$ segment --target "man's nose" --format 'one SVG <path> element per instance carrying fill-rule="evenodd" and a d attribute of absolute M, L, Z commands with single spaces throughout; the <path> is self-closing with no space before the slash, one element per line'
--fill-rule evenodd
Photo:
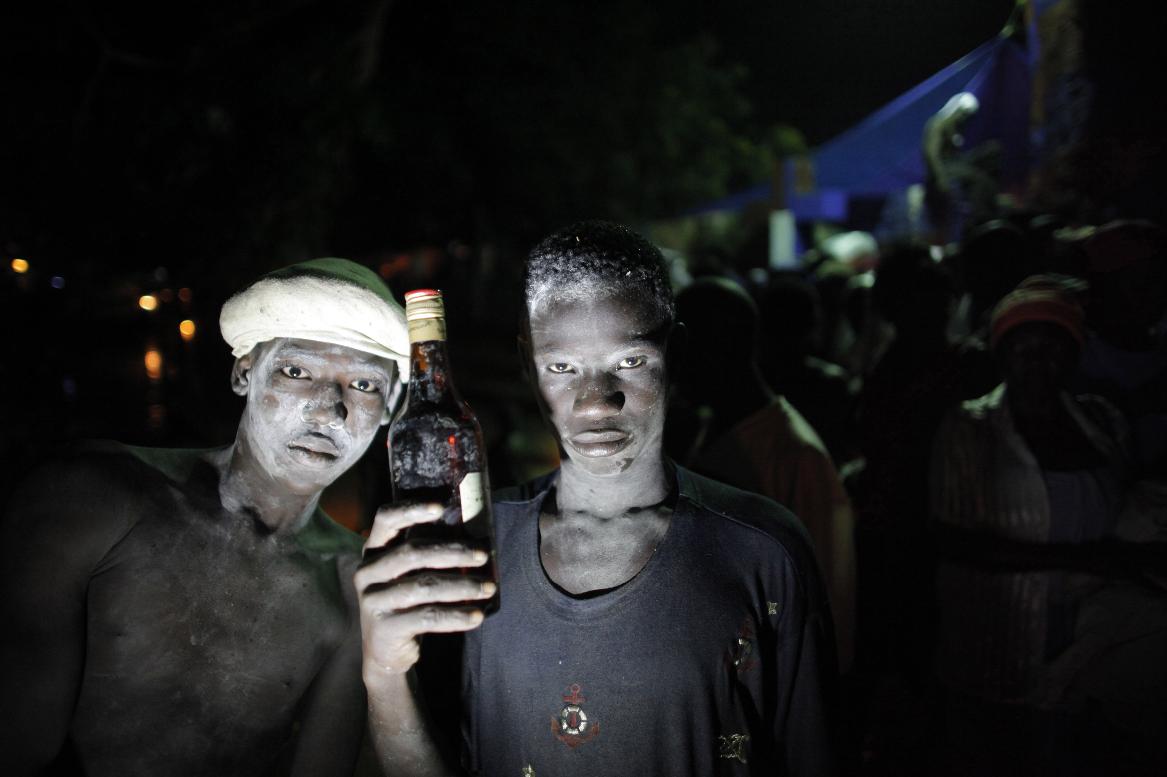
<path fill-rule="evenodd" d="M 618 390 L 610 377 L 602 375 L 594 375 L 585 378 L 580 390 L 576 395 L 573 408 L 575 414 L 586 417 L 604 418 L 618 414 L 622 410 L 625 400 L 625 394 Z"/>
<path fill-rule="evenodd" d="M 343 392 L 338 384 L 321 384 L 315 393 L 304 405 L 302 411 L 302 419 L 307 422 L 319 426 L 326 426 L 334 428 L 340 428 L 347 418 L 348 412 L 343 400 Z"/>

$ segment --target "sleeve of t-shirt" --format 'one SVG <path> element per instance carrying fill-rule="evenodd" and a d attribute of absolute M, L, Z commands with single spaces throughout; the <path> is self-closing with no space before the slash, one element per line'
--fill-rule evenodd
<path fill-rule="evenodd" d="M 786 571 L 782 587 L 785 592 L 781 606 L 785 608 L 771 649 L 771 680 L 776 686 L 773 738 L 777 751 L 774 758 L 774 774 L 795 777 L 829 777 L 838 773 L 838 675 L 832 623 L 820 582 L 813 568 L 798 577 L 793 570 Z"/>

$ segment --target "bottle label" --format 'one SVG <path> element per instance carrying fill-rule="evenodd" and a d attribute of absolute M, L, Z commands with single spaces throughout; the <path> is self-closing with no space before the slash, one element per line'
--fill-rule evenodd
<path fill-rule="evenodd" d="M 471 520 L 481 513 L 485 505 L 486 491 L 484 476 L 482 472 L 472 472 L 465 475 L 459 486 L 459 492 L 463 523 Z"/>
<path fill-rule="evenodd" d="M 442 340 L 446 340 L 446 327 L 444 318 L 423 318 L 415 320 L 409 320 L 407 324 L 410 343 Z"/>

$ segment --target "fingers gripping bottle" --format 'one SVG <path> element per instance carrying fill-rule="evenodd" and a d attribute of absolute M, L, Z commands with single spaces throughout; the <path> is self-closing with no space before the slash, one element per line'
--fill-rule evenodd
<path fill-rule="evenodd" d="M 421 289 L 406 293 L 406 314 L 411 350 L 411 366 L 405 405 L 391 425 L 388 437 L 389 456 L 395 503 L 436 502 L 445 506 L 444 514 L 436 522 L 411 528 L 411 536 L 444 541 L 457 541 L 489 552 L 489 560 L 485 566 L 458 570 L 463 574 L 498 582 L 485 448 L 479 423 L 468 404 L 462 400 L 452 380 L 447 349 L 444 304 L 439 290 Z M 483 604 L 487 615 L 499 608 L 498 592 Z"/>

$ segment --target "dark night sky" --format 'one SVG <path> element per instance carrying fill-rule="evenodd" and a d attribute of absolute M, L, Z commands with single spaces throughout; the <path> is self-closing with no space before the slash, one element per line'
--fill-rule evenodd
<path fill-rule="evenodd" d="M 997 33 L 1009 14 L 1012 0 L 820 2 L 594 0 L 588 3 L 484 3 L 369 0 L 344 5 L 291 2 L 42 5 L 0 28 L 5 58 L 0 84 L 0 250 L 32 261 L 33 273 L 2 288 L 19 292 L 4 309 L 7 365 L 20 364 L 21 381 L 6 383 L 5 398 L 39 385 L 38 397 L 9 429 L 9 452 L 35 439 L 101 435 L 158 443 L 210 443 L 228 435 L 238 409 L 221 378 L 230 364 L 213 327 L 219 304 L 230 291 L 274 266 L 318 255 L 346 255 L 375 264 L 401 250 L 459 240 L 498 247 L 493 266 L 478 252 L 446 271 L 451 288 L 502 295 L 529 240 L 570 219 L 595 216 L 634 219 L 666 215 L 769 175 L 734 150 L 758 140 L 775 121 L 797 126 L 812 144 L 821 142 Z M 133 303 L 145 289 L 182 286 L 194 288 L 194 303 L 146 316 Z M 147 385 L 141 369 L 142 350 L 156 342 L 170 355 L 164 382 Z M 480 340 L 506 342 L 511 313 L 502 309 L 475 330 Z M 202 335 L 188 348 L 172 329 L 182 315 L 198 319 Z M 150 403 L 172 408 L 161 431 L 145 425 Z M 48 288 L 52 274 L 68 280 L 63 291 Z"/>
<path fill-rule="evenodd" d="M 638 109 L 669 71 L 661 52 L 701 36 L 717 44 L 708 65 L 745 68 L 738 91 L 749 107 L 730 120 L 733 131 L 750 136 L 775 121 L 797 126 L 812 144 L 824 141 L 890 98 L 977 46 L 1001 28 L 1012 1 L 764 2 L 758 0 L 559 3 L 365 2 L 338 11 L 325 2 L 166 4 L 149 11 L 112 4 L 74 3 L 8 27 L 3 150 L 20 186 L 4 188 L 1 213 L 4 239 L 65 259 L 81 250 L 98 253 L 106 265 L 149 267 L 156 241 L 168 237 L 189 244 L 189 256 L 253 253 L 243 231 L 256 228 L 260 246 L 275 254 L 334 247 L 354 251 L 481 231 L 483 200 L 501 200 L 490 231 L 539 233 L 567 213 L 624 214 L 601 183 L 551 173 L 561 161 L 585 165 L 623 143 L 634 146 Z M 675 197 L 620 204 L 634 212 L 659 215 L 699 198 L 676 187 Z M 582 191 L 555 209 L 537 212 L 563 178 Z M 649 169 L 674 171 L 686 165 L 682 154 Z M 335 215 L 326 225 L 313 222 L 325 210 Z M 384 213 L 403 214 L 389 231 Z M 562 148 L 545 148 L 555 135 L 563 135 Z M 642 91 L 634 97 L 612 93 L 623 88 Z M 676 81 L 684 91 L 699 75 Z"/>
<path fill-rule="evenodd" d="M 881 2 L 831 0 L 792 2 L 759 2 L 755 0 L 726 0 L 700 17 L 703 28 L 714 30 L 725 43 L 727 55 L 737 55 L 749 66 L 751 98 L 760 115 L 799 127 L 813 146 L 843 130 L 879 106 L 986 41 L 1004 26 L 1014 5 L 1013 0 L 985 0 L 981 2 L 930 2 L 926 0 L 888 0 Z"/>

